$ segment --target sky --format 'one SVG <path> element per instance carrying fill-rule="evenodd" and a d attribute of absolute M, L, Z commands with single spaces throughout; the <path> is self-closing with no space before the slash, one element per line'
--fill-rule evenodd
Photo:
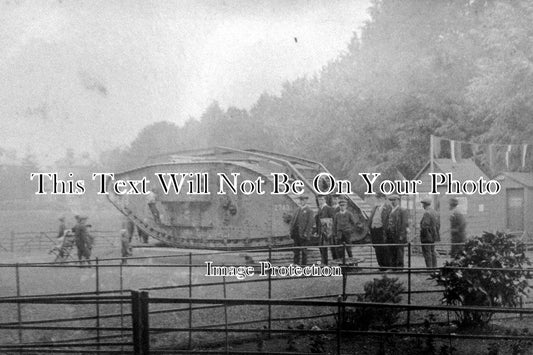
<path fill-rule="evenodd" d="M 72 148 L 77 153 L 88 152 L 94 157 L 104 150 L 129 144 L 143 127 L 153 122 L 168 121 L 181 124 L 190 117 L 199 118 L 207 106 L 216 99 L 222 108 L 232 106 L 249 109 L 263 92 L 279 94 L 283 83 L 303 76 L 312 77 L 325 65 L 344 51 L 354 32 L 358 32 L 368 18 L 369 1 L 272 0 L 264 1 L 228 0 L 86 1 L 80 0 L 30 1 L 4 0 L 0 4 L 0 114 L 2 125 L 0 132 L 0 148 L 17 150 L 19 156 L 33 153 L 41 164 L 48 164 L 65 155 L 66 148 Z"/>

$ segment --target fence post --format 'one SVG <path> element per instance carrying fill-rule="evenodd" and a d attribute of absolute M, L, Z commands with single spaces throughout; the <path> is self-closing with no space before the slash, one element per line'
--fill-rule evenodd
<path fill-rule="evenodd" d="M 411 302 L 411 274 L 412 260 L 411 262 L 412 256 L 412 247 L 411 242 L 408 242 L 408 294 L 408 298 L 407 302 L 410 306 Z M 411 326 L 410 325 L 410 309 L 408 309 L 407 312 L 407 327 Z"/>
<path fill-rule="evenodd" d="M 369 245 L 370 255 L 370 266 L 373 267 L 373 254 L 374 254 L 372 249 L 373 247 L 373 245 L 371 244 Z"/>
<path fill-rule="evenodd" d="M 338 302 L 338 312 L 337 331 L 337 354 L 340 355 L 341 353 L 341 329 L 343 318 L 342 305 L 341 307 L 342 301 L 342 299 L 340 295 L 337 300 Z"/>
<path fill-rule="evenodd" d="M 14 246 L 15 236 L 15 232 L 13 231 L 11 231 L 10 236 L 10 249 L 13 254 L 14 251 Z"/>
<path fill-rule="evenodd" d="M 133 349 L 135 355 L 149 355 L 149 332 L 148 301 L 148 291 L 131 291 L 132 300 L 131 298 L 132 306 L 132 319 L 133 341 Z"/>
<path fill-rule="evenodd" d="M 97 349 L 100 350 L 100 303 L 96 301 L 96 331 L 97 345 Z M 99 280 L 99 259 L 95 257 L 95 281 L 96 285 L 95 287 L 95 291 L 97 298 L 97 300 L 100 293 Z"/>
<path fill-rule="evenodd" d="M 188 335 L 188 349 L 190 350 L 192 347 L 192 302 L 189 302 L 189 311 L 188 324 L 189 328 Z M 191 300 L 192 296 L 192 254 L 190 251 L 189 256 L 189 280 L 188 285 L 189 297 Z"/>
<path fill-rule="evenodd" d="M 524 297 L 520 296 L 520 302 L 519 300 L 520 309 L 524 308 L 523 307 L 523 298 Z M 523 313 L 521 312 L 519 316 L 520 320 L 524 319 L 523 318 Z"/>
<path fill-rule="evenodd" d="M 120 312 L 121 316 L 120 319 L 121 335 L 121 339 L 124 339 L 124 332 L 123 327 L 124 329 L 124 312 L 123 310 L 124 306 L 123 302 L 120 302 Z M 123 266 L 122 261 L 119 265 L 119 282 L 120 294 L 122 297 L 123 293 Z M 124 346 L 121 346 L 121 351 L 123 354 L 124 350 Z"/>
<path fill-rule="evenodd" d="M 272 311 L 271 304 L 269 304 L 268 307 L 268 338 L 271 339 L 272 319 Z M 270 300 L 272 296 L 272 272 L 273 271 L 269 270 L 268 279 L 268 299 Z M 269 246 L 269 251 L 268 262 L 272 264 L 272 249 L 270 245 Z"/>
<path fill-rule="evenodd" d="M 19 301 L 17 304 L 17 311 L 18 331 L 18 336 L 19 344 L 22 344 L 22 327 L 21 329 L 22 315 L 21 313 L 22 309 L 22 305 Z M 15 269 L 16 277 L 16 289 L 17 297 L 21 297 L 20 282 L 20 276 L 19 263 L 16 263 Z"/>
<path fill-rule="evenodd" d="M 229 342 L 228 323 L 227 303 L 225 301 L 224 306 L 224 310 L 225 326 L 225 350 L 226 354 L 229 354 Z M 226 278 L 227 277 L 223 276 L 223 294 L 224 300 L 226 300 L 227 296 L 226 283 Z"/>
<path fill-rule="evenodd" d="M 343 249 L 343 254 L 342 258 L 343 262 L 342 279 L 342 296 L 343 300 L 346 300 L 346 293 L 347 275 L 348 267 L 346 264 L 346 250 L 347 252 L 346 242 L 343 242 L 342 251 Z"/>

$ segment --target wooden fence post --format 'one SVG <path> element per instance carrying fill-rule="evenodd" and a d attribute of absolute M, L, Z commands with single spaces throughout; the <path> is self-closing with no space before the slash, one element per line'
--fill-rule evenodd
<path fill-rule="evenodd" d="M 411 291 L 412 285 L 411 287 L 412 278 L 412 274 L 411 270 L 412 266 L 412 246 L 410 241 L 408 244 L 408 298 L 407 303 L 411 305 Z M 410 327 L 410 324 L 411 312 L 409 308 L 407 311 L 407 327 Z"/>
<path fill-rule="evenodd" d="M 149 355 L 149 319 L 148 292 L 146 291 L 131 291 L 132 311 L 133 344 L 134 355 Z"/>

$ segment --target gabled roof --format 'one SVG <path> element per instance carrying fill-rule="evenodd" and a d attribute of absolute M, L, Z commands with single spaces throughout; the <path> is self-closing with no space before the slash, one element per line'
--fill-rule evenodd
<path fill-rule="evenodd" d="M 450 159 L 434 159 L 434 164 L 435 172 L 452 173 L 454 178 L 461 181 L 468 180 L 481 177 L 488 178 L 486 174 L 481 170 L 473 160 L 469 159 L 464 159 L 454 162 Z M 420 171 L 416 176 L 415 179 L 419 179 L 421 175 L 429 169 L 430 161 L 428 161 L 424 167 Z"/>
<path fill-rule="evenodd" d="M 504 172 L 500 174 L 499 173 L 498 177 L 503 175 L 525 186 L 529 187 L 533 187 L 533 173 L 517 172 Z"/>

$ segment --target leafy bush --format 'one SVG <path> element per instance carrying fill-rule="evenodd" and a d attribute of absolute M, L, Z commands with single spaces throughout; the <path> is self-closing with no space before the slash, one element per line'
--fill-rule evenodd
<path fill-rule="evenodd" d="M 451 305 L 503 307 L 517 307 L 521 296 L 526 296 L 529 291 L 528 281 L 531 277 L 530 271 L 524 270 L 506 271 L 502 269 L 521 269 L 530 263 L 526 255 L 526 246 L 520 241 L 508 235 L 499 232 L 495 234 L 484 232 L 484 234 L 466 242 L 464 250 L 452 260 L 446 262 L 441 270 L 431 276 L 440 285 L 444 286 L 444 292 L 443 303 Z M 489 312 L 463 311 L 456 312 L 460 326 L 483 326 L 489 323 L 493 313 Z M 468 270 L 468 268 L 494 268 L 503 270 Z"/>
<path fill-rule="evenodd" d="M 377 326 L 388 327 L 395 323 L 401 310 L 394 308 L 362 307 L 358 307 L 351 309 L 346 309 L 344 314 L 343 327 L 347 329 L 353 329 L 366 330 L 373 326 Z M 375 279 L 364 284 L 364 294 L 357 296 L 357 302 L 393 303 L 398 303 L 402 301 L 401 293 L 405 290 L 402 284 L 395 278 L 389 278 L 385 275 L 380 279 Z"/>

